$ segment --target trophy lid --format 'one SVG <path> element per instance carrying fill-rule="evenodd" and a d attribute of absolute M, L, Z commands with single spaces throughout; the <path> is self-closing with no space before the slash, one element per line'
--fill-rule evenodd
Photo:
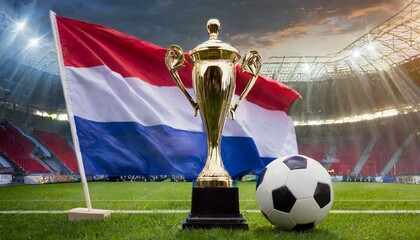
<path fill-rule="evenodd" d="M 206 29 L 209 34 L 209 39 L 201 44 L 190 50 L 189 55 L 190 60 L 194 62 L 197 60 L 214 60 L 221 59 L 230 60 L 235 63 L 241 58 L 240 54 L 238 50 L 234 47 L 229 44 L 225 43 L 218 39 L 220 28 L 220 23 L 216 18 L 208 20 Z"/>

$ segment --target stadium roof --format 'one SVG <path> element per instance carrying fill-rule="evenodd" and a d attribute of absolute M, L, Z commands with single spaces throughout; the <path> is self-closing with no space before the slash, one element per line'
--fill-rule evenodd
<path fill-rule="evenodd" d="M 352 74 L 355 70 L 359 73 L 372 73 L 408 62 L 409 65 L 413 65 L 414 59 L 418 59 L 420 51 L 420 0 L 413 0 L 405 8 L 340 51 L 326 56 L 302 56 L 272 57 L 269 62 L 263 65 L 263 75 L 270 77 L 283 82 L 308 82 L 322 80 L 339 75 L 345 77 L 348 72 Z M 6 17 L 4 13 L 8 14 L 8 10 L 3 8 L 4 12 L 0 12 L 0 33 L 8 30 L 7 34 L 0 34 L 0 53 L 1 57 L 0 64 L 0 101 L 20 105 L 42 111 L 53 112 L 62 112 L 66 111 L 59 78 L 55 49 L 51 37 L 45 36 L 51 33 L 38 36 L 33 30 L 21 31 L 25 26 L 25 22 L 11 24 L 10 16 Z M 308 102 L 315 102 L 316 98 L 302 90 L 301 93 Z M 32 39 L 30 45 L 27 44 L 27 39 Z M 297 85 L 289 84 L 300 91 Z M 420 103 L 416 100 L 405 102 L 416 103 Z M 338 101 L 329 99 L 327 103 Z M 31 24 L 41 21 L 35 19 Z M 345 78 L 354 82 L 354 78 Z M 375 111 L 381 111 L 385 109 L 375 109 Z M 357 101 L 352 104 L 358 105 Z M 9 13 L 15 11 L 10 9 Z"/>
<path fill-rule="evenodd" d="M 357 71 L 365 73 L 375 72 L 388 69 L 407 62 L 410 62 L 419 57 L 420 51 L 420 1 L 414 0 L 398 13 L 364 35 L 340 51 L 335 53 L 324 56 L 285 56 L 281 57 L 277 56 L 271 57 L 269 62 L 264 65 L 261 74 L 283 82 L 308 81 L 324 80 L 334 75 Z"/>
<path fill-rule="evenodd" d="M 293 81 L 319 80 L 323 76 L 339 71 L 344 72 L 356 69 L 365 72 L 370 72 L 388 68 L 418 57 L 419 53 L 420 0 L 413 0 L 401 11 L 349 45 L 339 52 L 324 56 L 295 56 L 271 57 L 263 68 L 263 75 L 265 75 L 284 82 Z M 9 15 L 17 11 L 7 4 L 1 4 L 4 12 L 0 11 L 0 32 L 11 31 L 15 34 L 6 38 L 4 33 L 0 38 L 2 60 L 9 59 L 40 70 L 54 74 L 58 74 L 58 69 L 54 44 L 49 32 L 40 35 L 36 32 L 25 29 L 21 33 L 14 25 L 25 27 L 25 18 L 18 23 L 11 24 Z M 37 19 L 31 19 L 31 25 L 38 23 L 45 26 L 45 20 Z M 28 38 L 32 39 L 30 46 L 26 43 Z M 21 7 L 20 11 L 25 11 L 25 7 Z"/>

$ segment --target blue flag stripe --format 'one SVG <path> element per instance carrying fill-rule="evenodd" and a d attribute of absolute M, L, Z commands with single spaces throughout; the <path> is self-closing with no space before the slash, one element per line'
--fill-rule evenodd
<path fill-rule="evenodd" d="M 183 175 L 188 179 L 195 179 L 205 164 L 207 147 L 205 133 L 188 131 L 176 129 L 163 125 L 145 127 L 135 122 L 95 122 L 75 116 L 75 121 L 82 155 L 87 174 L 102 174 L 111 176 L 130 175 Z M 273 159 L 271 158 L 260 158 L 255 144 L 250 137 L 229 137 L 223 136 L 221 149 L 225 167 L 233 178 L 237 178 L 251 171 L 257 171 Z"/>

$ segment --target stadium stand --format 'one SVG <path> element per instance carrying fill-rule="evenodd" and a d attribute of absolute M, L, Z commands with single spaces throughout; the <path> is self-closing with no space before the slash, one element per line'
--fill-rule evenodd
<path fill-rule="evenodd" d="M 405 174 L 410 175 L 418 174 L 420 171 L 420 136 L 417 132 L 410 144 L 406 147 L 401 156 L 400 159 L 395 166 L 395 175 L 401 175 Z"/>
<path fill-rule="evenodd" d="M 407 129 L 404 124 L 401 124 L 401 117 L 396 117 L 392 120 L 386 122 L 382 125 L 381 134 L 378 139 L 374 146 L 372 151 L 365 165 L 361 171 L 361 175 L 366 175 L 371 176 L 380 173 L 385 166 L 391 159 L 393 155 L 402 144 L 409 133 Z"/>
<path fill-rule="evenodd" d="M 417 136 L 418 131 L 417 126 L 420 120 L 420 115 L 416 112 L 374 120 L 340 124 L 330 124 L 315 126 L 296 126 L 296 132 L 298 139 L 299 154 L 309 156 L 321 162 L 325 168 L 335 175 L 362 176 L 397 175 L 418 174 L 420 171 L 418 165 L 418 159 L 420 148 L 419 142 L 416 137 L 409 145 L 405 146 L 409 134 Z M 395 161 L 396 168 L 381 174 L 384 168 Z M 401 156 L 397 153 L 403 149 Z"/>
<path fill-rule="evenodd" d="M 43 173 L 52 173 L 44 166 L 38 162 L 38 160 L 31 156 L 32 150 L 34 148 L 34 144 L 30 140 L 25 137 L 18 131 L 14 127 L 11 123 L 7 122 L 0 127 L 0 151 L 4 153 L 10 160 L 19 166 L 22 170 L 28 174 Z"/>
<path fill-rule="evenodd" d="M 63 164 L 69 168 L 73 173 L 78 174 L 78 168 L 76 156 L 73 150 L 67 141 L 61 136 L 57 134 L 48 132 L 40 131 L 37 130 L 33 132 L 36 138 L 37 138 L 49 148 L 53 153 L 55 155 L 61 160 Z"/>
<path fill-rule="evenodd" d="M 328 144 L 316 143 L 300 143 L 298 144 L 299 154 L 300 154 L 308 156 L 322 163 L 327 157 L 330 147 Z"/>
<path fill-rule="evenodd" d="M 361 137 L 361 138 L 338 142 L 335 153 L 335 157 L 338 161 L 331 164 L 329 169 L 334 171 L 335 174 L 340 175 L 351 175 L 351 174 L 359 159 L 363 150 L 367 146 L 369 139 L 365 137 Z"/>
<path fill-rule="evenodd" d="M 420 42 L 420 34 L 418 27 L 420 12 L 420 5 L 418 1 L 413 1 L 405 8 L 340 51 L 323 56 L 273 56 L 263 64 L 262 75 L 269 77 L 286 84 L 299 92 L 304 99 L 295 102 L 289 113 L 295 124 L 299 153 L 313 158 L 338 175 L 348 174 L 351 178 L 384 175 L 420 175 L 420 141 L 418 135 L 420 123 L 420 52 L 418 44 L 412 44 Z M 51 158 L 31 158 L 37 151 L 37 147 L 14 129 L 9 129 L 6 124 L 0 125 L 0 154 L 18 170 L 22 168 L 26 174 L 49 172 L 39 162 L 44 161 L 53 171 L 67 174 L 69 170 L 74 173 L 78 171 L 73 150 L 64 139 L 71 136 L 68 122 L 54 120 L 43 113 L 60 114 L 67 112 L 59 75 L 54 72 L 47 72 L 37 69 L 37 65 L 23 64 L 15 59 L 4 58 L 0 63 L 0 116 L 20 127 L 26 133 L 33 132 L 61 161 Z M 54 61 L 45 62 L 57 69 L 54 52 Z M 355 50 L 360 50 L 360 56 L 354 56 Z M 415 135 L 412 141 L 407 140 L 411 135 Z"/>

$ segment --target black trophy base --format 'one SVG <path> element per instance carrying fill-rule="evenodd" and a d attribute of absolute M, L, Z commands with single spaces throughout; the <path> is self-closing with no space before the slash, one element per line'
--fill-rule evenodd
<path fill-rule="evenodd" d="M 200 229 L 219 228 L 244 230 L 248 230 L 248 224 L 239 211 L 239 195 L 238 188 L 235 187 L 231 188 L 202 188 L 194 187 L 192 193 L 191 212 L 183 222 L 183 229 Z"/>

